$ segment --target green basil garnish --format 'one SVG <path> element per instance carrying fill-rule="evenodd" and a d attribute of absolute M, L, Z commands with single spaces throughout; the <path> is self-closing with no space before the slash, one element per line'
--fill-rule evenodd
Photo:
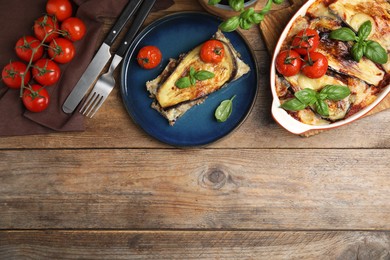
<path fill-rule="evenodd" d="M 231 8 L 235 11 L 241 11 L 244 7 L 244 1 L 242 0 L 230 0 L 228 1 Z"/>
<path fill-rule="evenodd" d="M 214 5 L 218 4 L 221 0 L 209 0 L 208 3 L 210 5 Z"/>
<path fill-rule="evenodd" d="M 351 54 L 355 61 L 359 62 L 362 57 L 364 56 L 374 62 L 379 64 L 383 64 L 387 63 L 388 59 L 387 51 L 377 42 L 369 40 L 366 40 L 370 33 L 372 29 L 372 25 L 370 20 L 368 20 L 359 27 L 357 36 L 351 29 L 344 27 L 335 30 L 330 33 L 330 38 L 333 39 L 343 41 L 353 41 L 355 42 L 351 49 Z"/>
<path fill-rule="evenodd" d="M 175 83 L 175 86 L 181 89 L 190 87 L 191 86 L 195 85 L 197 80 L 200 81 L 202 81 L 213 78 L 215 75 L 215 74 L 209 71 L 205 70 L 196 71 L 192 66 L 191 68 L 190 66 L 189 75 L 178 79 Z"/>
<path fill-rule="evenodd" d="M 350 89 L 347 87 L 339 85 L 326 85 L 319 93 L 313 90 L 308 88 L 298 91 L 294 94 L 295 98 L 290 99 L 281 104 L 281 107 L 285 109 L 285 110 L 296 111 L 302 110 L 309 106 L 313 105 L 317 113 L 323 116 L 329 116 L 329 109 L 327 104 L 325 100 L 339 101 L 347 97 L 350 93 Z"/>
<path fill-rule="evenodd" d="M 233 101 L 236 96 L 235 94 L 231 99 L 222 101 L 215 111 L 215 118 L 216 118 L 218 122 L 225 122 L 230 116 L 232 112 L 233 106 Z"/>
<path fill-rule="evenodd" d="M 219 27 L 222 31 L 227 32 L 231 32 L 235 30 L 239 27 L 240 21 L 240 17 L 238 16 L 233 16 L 220 24 Z"/>

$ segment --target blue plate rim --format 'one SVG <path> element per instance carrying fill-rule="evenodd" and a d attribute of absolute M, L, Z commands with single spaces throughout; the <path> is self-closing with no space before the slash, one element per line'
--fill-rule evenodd
<path fill-rule="evenodd" d="M 199 142 L 198 144 L 188 145 L 181 145 L 177 143 L 165 141 L 157 137 L 145 129 L 134 117 L 126 104 L 126 74 L 126 65 L 129 61 L 131 54 L 133 48 L 137 46 L 144 36 L 151 30 L 168 20 L 190 15 L 197 15 L 215 19 L 218 21 L 223 22 L 220 17 L 208 13 L 197 11 L 181 11 L 166 15 L 152 22 L 140 31 L 129 46 L 122 63 L 120 75 L 120 92 L 123 104 L 128 114 L 132 120 L 139 128 L 159 142 L 179 148 L 198 148 L 205 147 L 211 144 L 214 144 L 226 138 L 236 131 L 246 120 L 252 111 L 257 99 L 259 88 L 260 77 L 257 58 L 248 41 L 239 30 L 234 31 L 240 38 L 245 44 L 248 52 L 253 60 L 254 71 L 256 80 L 256 86 L 254 87 L 254 91 L 252 101 L 244 116 L 241 118 L 229 132 L 208 142 Z"/>

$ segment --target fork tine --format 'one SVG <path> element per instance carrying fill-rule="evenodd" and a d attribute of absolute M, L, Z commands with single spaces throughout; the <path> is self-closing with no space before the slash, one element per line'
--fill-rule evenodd
<path fill-rule="evenodd" d="M 98 95 L 94 103 L 94 105 L 90 110 L 86 116 L 90 117 L 91 119 L 99 109 L 105 100 L 107 96 L 102 95 Z M 92 113 L 92 114 L 89 113 L 93 112 Z"/>
<path fill-rule="evenodd" d="M 83 105 L 81 109 L 80 110 L 80 114 L 81 112 L 84 116 L 86 113 L 90 108 L 96 98 L 97 95 L 95 91 L 92 91 L 88 96 Z"/>

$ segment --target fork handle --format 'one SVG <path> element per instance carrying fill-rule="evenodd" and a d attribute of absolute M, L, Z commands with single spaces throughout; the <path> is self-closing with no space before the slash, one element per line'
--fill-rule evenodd
<path fill-rule="evenodd" d="M 144 22 L 149 13 L 153 6 L 156 1 L 157 0 L 144 0 L 139 10 L 139 11 L 133 21 L 131 26 L 127 32 L 122 43 L 116 52 L 116 54 L 122 57 L 126 54 L 127 50 L 138 31 Z"/>
<path fill-rule="evenodd" d="M 104 41 L 107 45 L 111 46 L 120 33 L 127 23 L 137 10 L 140 5 L 142 1 L 143 0 L 129 0 L 129 2 L 114 25 L 111 29 Z"/>

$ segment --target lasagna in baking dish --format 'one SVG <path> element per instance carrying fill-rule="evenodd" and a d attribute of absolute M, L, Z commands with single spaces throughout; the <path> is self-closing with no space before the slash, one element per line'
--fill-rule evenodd
<path fill-rule="evenodd" d="M 232 81 L 236 80 L 250 71 L 249 66 L 242 61 L 239 54 L 230 42 L 221 31 L 217 31 L 212 39 L 220 43 L 224 53 L 221 60 L 217 62 L 207 62 L 202 59 L 201 54 L 203 43 L 176 59 L 171 58 L 168 64 L 160 75 L 154 79 L 146 83 L 146 87 L 153 101 L 151 106 L 167 119 L 170 125 L 174 125 L 177 119 L 194 106 L 203 103 L 209 94 L 217 91 Z M 196 77 L 199 72 L 204 74 Z"/>
<path fill-rule="evenodd" d="M 285 52 L 282 65 L 276 64 L 277 71 L 276 78 L 276 91 L 282 107 L 293 117 L 303 123 L 311 125 L 325 125 L 347 118 L 357 112 L 371 104 L 382 90 L 390 84 L 390 3 L 385 0 L 320 0 L 314 2 L 308 9 L 305 15 L 297 18 L 294 22 L 284 42 L 280 53 Z M 326 61 L 324 74 L 318 76 L 316 72 L 306 73 L 307 69 L 316 70 L 316 56 L 324 57 Z M 293 73 L 284 73 L 282 66 L 301 66 Z M 314 31 L 318 36 L 307 33 Z M 317 42 L 312 44 L 317 36 Z"/>

